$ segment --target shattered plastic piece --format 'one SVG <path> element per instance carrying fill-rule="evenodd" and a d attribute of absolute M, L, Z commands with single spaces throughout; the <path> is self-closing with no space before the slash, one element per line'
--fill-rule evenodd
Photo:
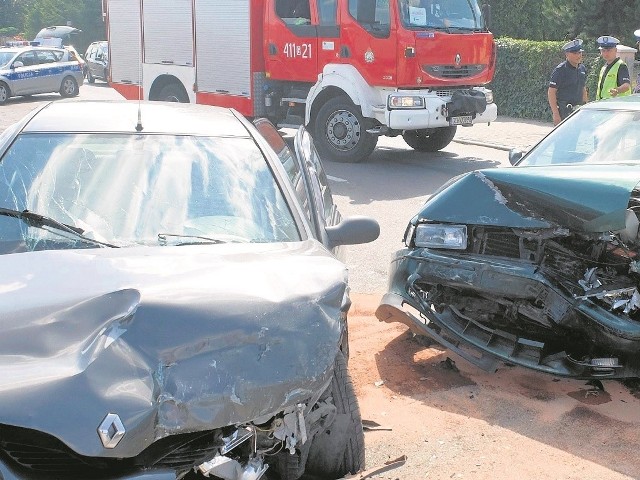
<path fill-rule="evenodd" d="M 387 428 L 382 426 L 376 422 L 371 420 L 362 420 L 362 424 L 363 430 L 368 431 L 392 431 L 392 429 L 391 428 Z"/>
<path fill-rule="evenodd" d="M 380 386 L 384 385 L 384 381 L 382 380 L 378 380 L 380 381 L 377 381 L 373 384 L 377 387 L 381 387 Z"/>
<path fill-rule="evenodd" d="M 597 267 L 592 267 L 586 271 L 584 278 L 582 280 L 578 280 L 578 282 L 583 288 L 587 292 L 594 289 L 598 288 L 602 286 L 602 284 L 596 275 Z"/>

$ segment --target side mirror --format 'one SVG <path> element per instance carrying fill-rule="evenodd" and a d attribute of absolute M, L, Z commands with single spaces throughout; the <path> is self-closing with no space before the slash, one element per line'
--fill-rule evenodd
<path fill-rule="evenodd" d="M 19 61 L 15 61 L 11 66 L 12 70 L 13 69 L 25 66 L 24 65 L 23 62 Z"/>
<path fill-rule="evenodd" d="M 484 25 L 487 30 L 490 30 L 492 21 L 491 6 L 487 3 L 483 3 L 481 9 L 482 14 L 484 21 Z"/>
<path fill-rule="evenodd" d="M 509 161 L 511 165 L 515 165 L 523 156 L 524 154 L 525 153 L 518 149 L 513 149 L 509 150 L 508 157 Z"/>
<path fill-rule="evenodd" d="M 326 231 L 331 247 L 331 248 L 342 245 L 352 245 L 372 242 L 377 239 L 380 233 L 380 227 L 377 221 L 373 218 L 361 216 L 353 216 L 342 219 L 339 224 L 330 227 L 326 227 Z"/>

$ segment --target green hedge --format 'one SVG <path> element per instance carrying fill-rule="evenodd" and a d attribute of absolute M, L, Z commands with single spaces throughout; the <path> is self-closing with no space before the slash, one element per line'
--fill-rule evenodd
<path fill-rule="evenodd" d="M 493 91 L 499 115 L 520 118 L 548 121 L 552 118 L 547 98 L 547 91 L 550 77 L 554 68 L 565 59 L 561 46 L 566 42 L 554 41 L 532 41 L 507 38 L 496 39 L 498 49 L 496 73 L 490 87 Z M 598 73 L 602 63 L 598 50 L 584 52 L 584 62 L 588 73 L 587 84 L 590 100 L 594 99 Z"/>

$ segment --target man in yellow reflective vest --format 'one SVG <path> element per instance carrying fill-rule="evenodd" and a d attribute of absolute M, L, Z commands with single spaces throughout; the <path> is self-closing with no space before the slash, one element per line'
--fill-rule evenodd
<path fill-rule="evenodd" d="M 611 36 L 600 36 L 596 41 L 599 47 L 601 55 L 605 62 L 600 72 L 596 94 L 596 100 L 629 95 L 631 94 L 631 84 L 628 66 L 617 55 L 617 47 L 620 41 L 616 38 Z"/>

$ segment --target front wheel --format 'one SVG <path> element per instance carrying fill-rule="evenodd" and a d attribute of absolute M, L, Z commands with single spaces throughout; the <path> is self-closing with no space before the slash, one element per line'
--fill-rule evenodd
<path fill-rule="evenodd" d="M 329 99 L 319 110 L 313 128 L 315 144 L 322 158 L 345 163 L 354 163 L 364 161 L 373 151 L 377 143 L 377 136 L 367 132 L 367 121 L 362 115 L 360 108 L 352 103 L 348 97 L 340 96 Z"/>
<path fill-rule="evenodd" d="M 160 91 L 157 98 L 154 100 L 173 102 L 186 103 L 190 103 L 189 97 L 186 92 L 182 86 L 175 83 L 171 83 L 164 86 Z"/>
<path fill-rule="evenodd" d="M 456 132 L 457 126 L 450 126 L 448 127 L 443 127 L 432 130 L 409 130 L 404 132 L 403 138 L 408 145 L 415 150 L 421 152 L 433 152 L 438 151 L 446 147 L 453 139 Z"/>
<path fill-rule="evenodd" d="M 4 104 L 8 99 L 10 96 L 10 92 L 8 87 L 6 83 L 0 82 L 0 105 Z"/>
<path fill-rule="evenodd" d="M 70 97 L 77 96 L 79 92 L 78 84 L 74 78 L 70 76 L 68 76 L 63 79 L 59 92 L 61 96 L 66 97 Z"/>
<path fill-rule="evenodd" d="M 361 416 L 358 403 L 353 385 L 347 369 L 346 361 L 343 354 L 339 352 L 335 361 L 334 374 L 329 390 L 335 406 L 337 415 L 333 423 L 328 430 L 318 433 L 312 440 L 306 464 L 305 472 L 318 476 L 323 479 L 336 478 L 341 478 L 348 474 L 354 474 L 365 468 L 365 447 Z"/>

